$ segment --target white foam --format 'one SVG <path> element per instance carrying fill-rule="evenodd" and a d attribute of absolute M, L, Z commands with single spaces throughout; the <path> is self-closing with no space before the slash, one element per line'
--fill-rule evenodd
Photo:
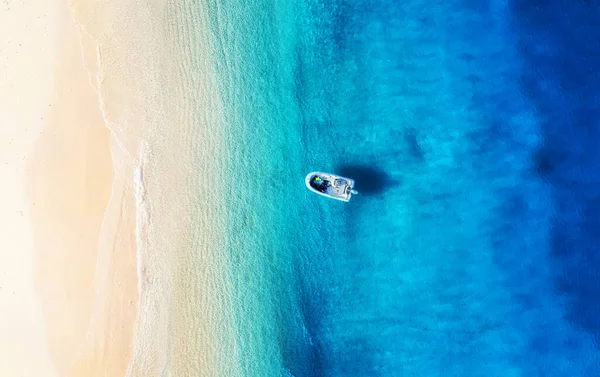
<path fill-rule="evenodd" d="M 137 268 L 138 284 L 138 299 L 141 299 L 141 293 L 143 288 L 145 265 L 144 252 L 147 248 L 147 241 L 148 229 L 150 222 L 150 214 L 149 205 L 147 201 L 147 194 L 144 182 L 144 165 L 146 161 L 146 155 L 148 147 L 146 142 L 142 142 L 140 148 L 139 161 L 134 176 L 134 181 L 136 205 L 136 228 L 135 232 L 136 238 Z"/>
<path fill-rule="evenodd" d="M 136 239 L 138 286 L 138 309 L 133 331 L 132 344 L 132 355 L 125 375 L 129 377 L 138 376 L 168 376 L 171 341 L 171 333 L 170 329 L 171 319 L 169 315 L 171 282 L 169 276 L 168 255 L 154 246 L 152 236 L 157 231 L 153 229 L 151 196 L 148 192 L 147 179 L 148 168 L 154 163 L 152 151 L 149 143 L 144 141 L 140 146 L 138 161 L 133 177 L 136 208 Z"/>
<path fill-rule="evenodd" d="M 136 216 L 136 227 L 135 229 L 136 243 L 138 291 L 138 309 L 135 322 L 133 339 L 141 340 L 143 336 L 141 325 L 143 320 L 141 317 L 144 304 L 143 294 L 146 281 L 146 275 L 148 266 L 147 253 L 148 232 L 150 223 L 150 212 L 149 205 L 147 201 L 147 192 L 144 181 L 144 172 L 148 147 L 146 142 L 142 142 L 138 159 L 138 164 L 135 170 L 133 179 L 135 194 Z M 143 342 L 134 342 L 132 357 L 127 367 L 126 376 L 130 376 L 134 375 L 134 368 L 136 355 L 143 354 Z"/>

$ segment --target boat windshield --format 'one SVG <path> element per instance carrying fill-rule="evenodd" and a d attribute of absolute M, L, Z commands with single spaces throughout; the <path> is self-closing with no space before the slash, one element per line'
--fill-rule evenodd
<path fill-rule="evenodd" d="M 314 188 L 316 190 L 325 194 L 329 185 L 329 181 L 323 179 L 318 176 L 314 176 L 310 181 L 310 186 Z"/>

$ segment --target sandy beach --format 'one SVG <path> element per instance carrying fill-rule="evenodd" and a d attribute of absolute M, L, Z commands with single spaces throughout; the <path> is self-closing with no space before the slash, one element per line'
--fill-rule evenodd
<path fill-rule="evenodd" d="M 136 315 L 137 289 L 135 238 L 135 200 L 130 185 L 132 170 L 125 165 L 113 164 L 110 131 L 106 128 L 96 87 L 95 46 L 81 39 L 66 1 L 36 1 L 27 5 L 3 3 L 0 18 L 3 62 L 0 89 L 0 115 L 3 126 L 0 130 L 0 175 L 5 182 L 0 193 L 0 230 L 0 339 L 0 368 L 3 376 L 124 376 L 129 361 L 133 324 Z"/>
<path fill-rule="evenodd" d="M 45 327 L 41 304 L 38 298 L 35 285 L 35 249 L 28 201 L 26 196 L 25 177 L 26 158 L 42 127 L 53 85 L 52 68 L 55 52 L 50 46 L 56 46 L 58 37 L 57 28 L 57 6 L 41 0 L 36 0 L 28 3 L 11 4 L 3 3 L 0 7 L 0 56 L 2 61 L 0 81 L 0 176 L 3 182 L 0 190 L 0 278 L 0 369 L 5 376 L 57 376 L 56 372 L 46 346 Z M 31 20 L 26 24 L 22 23 L 24 19 Z"/>
<path fill-rule="evenodd" d="M 96 0 L 36 0 L 27 6 L 7 5 L 1 14 L 2 62 L 0 80 L 0 178 L 9 184 L 0 187 L 0 368 L 1 377 L 42 376 L 77 377 L 224 376 L 242 375 L 232 290 L 228 273 L 226 204 L 218 185 L 224 160 L 228 161 L 224 117 L 209 30 L 210 12 L 185 3 L 133 1 L 125 3 Z"/>

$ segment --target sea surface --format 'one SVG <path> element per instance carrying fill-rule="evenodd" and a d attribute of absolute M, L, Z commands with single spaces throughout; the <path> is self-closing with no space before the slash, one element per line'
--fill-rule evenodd
<path fill-rule="evenodd" d="M 195 345 L 178 350 L 198 354 L 194 371 L 201 371 L 203 362 L 228 362 L 210 375 L 307 377 L 426 376 L 600 376 L 600 5 L 594 1 L 404 0 L 319 0 L 183 1 L 172 9 L 174 20 L 199 23 L 173 30 L 180 33 L 197 33 L 189 42 L 205 44 L 200 57 L 181 69 L 216 77 L 206 92 L 219 114 L 196 122 L 211 134 L 196 145 L 198 180 L 208 187 L 194 198 L 196 225 L 185 232 L 197 233 L 198 242 L 211 236 L 213 248 L 186 245 L 191 256 L 177 258 L 186 277 L 185 313 L 171 322 L 199 320 L 224 329 L 217 331 L 195 326 L 176 326 L 179 336 L 197 339 Z M 304 175 L 317 169 L 355 178 L 358 194 L 348 203 L 329 200 L 305 190 Z M 208 102 L 198 94 L 199 109 Z"/>

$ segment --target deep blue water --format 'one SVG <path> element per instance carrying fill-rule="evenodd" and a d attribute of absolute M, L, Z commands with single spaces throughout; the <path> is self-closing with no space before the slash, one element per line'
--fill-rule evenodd
<path fill-rule="evenodd" d="M 223 50 L 233 51 L 239 63 L 224 63 L 221 72 L 238 85 L 225 100 L 231 107 L 231 135 L 229 168 L 246 174 L 237 189 L 248 194 L 231 202 L 233 276 L 238 276 L 238 299 L 242 307 L 262 307 L 271 313 L 262 317 L 238 315 L 248 332 L 239 343 L 247 352 L 257 342 L 276 342 L 283 365 L 293 376 L 600 376 L 600 172 L 600 4 L 590 1 L 493 1 L 449 0 L 444 2 L 406 1 L 302 1 L 293 4 L 262 1 L 262 8 L 239 1 L 228 19 L 240 30 L 217 38 Z M 330 171 L 354 178 L 360 194 L 346 204 L 315 196 L 303 188 L 304 174 L 314 170 Z M 221 6 L 216 24 L 227 22 L 227 6 Z M 261 328 L 279 334 L 276 339 L 260 338 Z M 221 62 L 234 58 L 223 53 Z"/>

